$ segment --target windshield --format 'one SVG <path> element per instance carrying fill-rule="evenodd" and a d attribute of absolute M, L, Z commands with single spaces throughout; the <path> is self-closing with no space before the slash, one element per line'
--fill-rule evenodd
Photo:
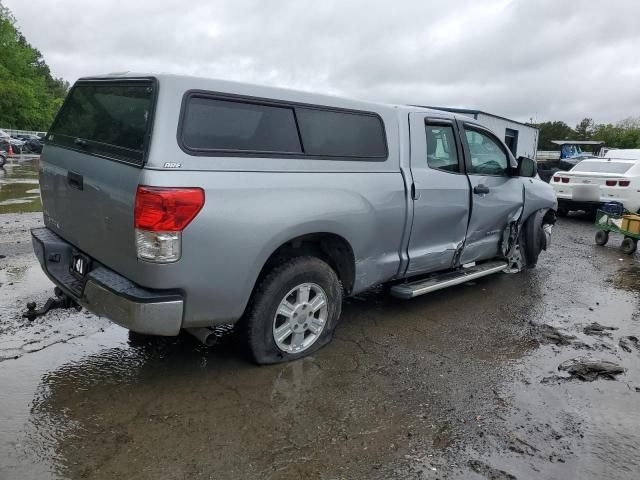
<path fill-rule="evenodd" d="M 573 172 L 584 172 L 605 173 L 624 174 L 635 164 L 630 162 L 598 161 L 582 161 L 571 170 Z"/>
<path fill-rule="evenodd" d="M 65 102 L 48 135 L 49 143 L 84 151 L 88 153 L 138 164 L 143 163 L 149 130 L 151 111 L 153 104 L 153 84 L 151 80 L 130 80 L 109 82 L 80 82 L 75 85 Z"/>

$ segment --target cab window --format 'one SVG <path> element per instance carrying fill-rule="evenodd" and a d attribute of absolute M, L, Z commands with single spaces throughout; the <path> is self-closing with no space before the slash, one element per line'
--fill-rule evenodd
<path fill-rule="evenodd" d="M 465 132 L 471 159 L 470 163 L 469 174 L 506 176 L 508 174 L 509 160 L 505 151 L 499 143 L 488 134 L 480 131 L 466 129 Z"/>
<path fill-rule="evenodd" d="M 426 125 L 427 164 L 431 168 L 451 172 L 459 173 L 460 169 L 454 133 L 452 126 L 432 125 Z"/>

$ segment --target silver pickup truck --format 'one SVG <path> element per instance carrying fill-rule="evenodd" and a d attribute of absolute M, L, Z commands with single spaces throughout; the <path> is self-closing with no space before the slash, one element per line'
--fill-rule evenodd
<path fill-rule="evenodd" d="M 340 317 L 342 298 L 387 283 L 393 296 L 409 298 L 497 272 L 518 272 L 535 265 L 539 254 L 547 246 L 558 203 L 551 187 L 537 178 L 535 162 L 524 157 L 516 160 L 498 137 L 469 118 L 417 107 L 376 104 L 289 90 L 184 76 L 127 74 L 84 78 L 75 83 L 48 133 L 40 164 L 40 182 L 45 227 L 32 230 L 33 248 L 46 274 L 63 292 L 88 309 L 138 333 L 172 336 L 185 329 L 206 343 L 214 326 L 234 322 L 256 363 L 274 363 L 306 356 L 329 342 Z"/>

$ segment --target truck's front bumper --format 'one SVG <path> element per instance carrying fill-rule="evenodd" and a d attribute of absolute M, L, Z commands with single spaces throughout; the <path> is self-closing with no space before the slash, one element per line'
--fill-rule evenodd
<path fill-rule="evenodd" d="M 81 280 L 72 274 L 70 268 L 73 255 L 80 252 L 48 228 L 44 227 L 31 230 L 34 251 L 45 273 L 60 288 L 88 310 L 98 315 L 106 317 L 118 324 L 133 331 L 146 334 L 170 336 L 177 335 L 182 325 L 183 309 L 183 298 L 179 291 L 167 290 L 154 290 L 142 288 L 124 277 L 92 260 L 93 267 Z"/>

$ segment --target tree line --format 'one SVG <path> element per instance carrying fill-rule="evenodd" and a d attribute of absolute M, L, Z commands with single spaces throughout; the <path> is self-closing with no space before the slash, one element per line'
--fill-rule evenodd
<path fill-rule="evenodd" d="M 0 128 L 5 128 L 47 131 L 69 88 L 69 83 L 60 78 L 54 78 L 41 53 L 29 44 L 16 26 L 16 20 L 9 10 L 0 2 Z"/>
<path fill-rule="evenodd" d="M 551 143 L 552 140 L 591 140 L 604 141 L 607 147 L 630 149 L 635 148 L 640 148 L 640 117 L 631 117 L 613 124 L 609 123 L 596 124 L 592 118 L 584 118 L 573 128 L 561 121 L 551 121 L 532 124 L 539 129 L 538 150 L 559 150 L 560 146 Z"/>

